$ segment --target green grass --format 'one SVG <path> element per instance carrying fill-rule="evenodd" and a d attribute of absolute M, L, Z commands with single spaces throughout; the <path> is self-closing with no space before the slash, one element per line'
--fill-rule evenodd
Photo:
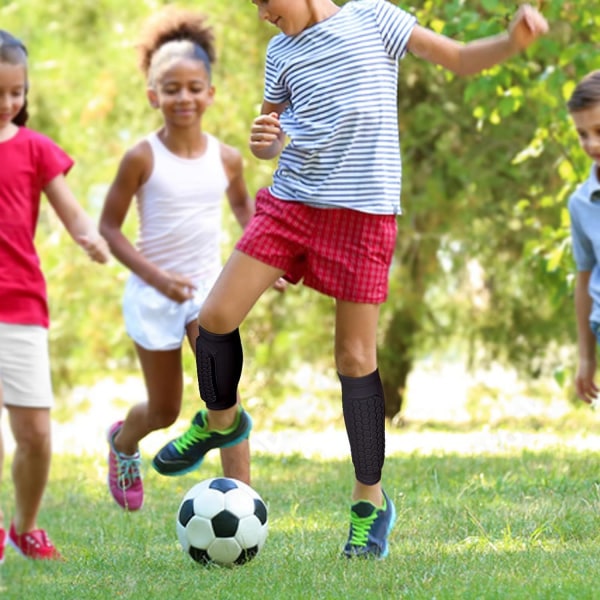
<path fill-rule="evenodd" d="M 201 472 L 179 478 L 161 478 L 145 462 L 146 504 L 139 513 L 123 513 L 108 497 L 102 457 L 55 456 L 51 480 L 40 520 L 67 559 L 65 563 L 39 563 L 24 560 L 7 547 L 5 564 L 0 568 L 0 598 L 5 599 L 102 599 L 123 598 L 135 600 L 200 598 L 264 600 L 369 599 L 591 599 L 597 597 L 595 578 L 600 570 L 600 492 L 597 457 L 591 453 L 571 453 L 558 449 L 539 453 L 526 452 L 508 456 L 425 456 L 414 454 L 388 457 L 385 470 L 386 489 L 397 505 L 398 523 L 392 534 L 390 556 L 384 561 L 347 561 L 338 555 L 347 533 L 348 497 L 352 471 L 348 461 L 310 461 L 300 457 L 256 456 L 253 465 L 254 485 L 269 505 L 270 531 L 265 547 L 255 560 L 239 568 L 201 567 L 180 550 L 174 528 L 175 513 L 182 495 L 200 478 L 219 475 L 217 459 L 209 456 Z M 7 480 L 2 499 L 10 498 L 11 487 Z M 10 501 L 2 500 L 6 512 L 10 515 Z"/>

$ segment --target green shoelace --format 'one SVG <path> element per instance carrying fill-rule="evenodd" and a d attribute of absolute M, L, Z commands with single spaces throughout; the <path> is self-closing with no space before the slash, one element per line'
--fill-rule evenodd
<path fill-rule="evenodd" d="M 211 436 L 211 432 L 206 429 L 206 424 L 202 427 L 196 424 L 194 424 L 183 434 L 173 442 L 176 449 L 181 454 L 196 443 L 205 440 Z"/>
<path fill-rule="evenodd" d="M 362 547 L 366 546 L 368 539 L 368 535 L 372 524 L 378 516 L 375 510 L 369 517 L 360 517 L 351 512 L 352 534 L 350 542 L 352 546 Z"/>
<path fill-rule="evenodd" d="M 210 438 L 213 433 L 225 435 L 235 430 L 239 425 L 241 415 L 241 411 L 237 416 L 232 426 L 226 430 L 220 431 L 211 431 L 207 429 L 207 420 L 204 416 L 204 425 L 200 426 L 194 423 L 191 427 L 176 440 L 173 443 L 177 451 L 182 454 L 189 448 L 198 442 L 200 442 Z"/>

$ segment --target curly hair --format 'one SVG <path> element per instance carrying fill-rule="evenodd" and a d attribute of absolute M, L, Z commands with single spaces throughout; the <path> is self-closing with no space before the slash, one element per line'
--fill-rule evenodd
<path fill-rule="evenodd" d="M 575 112 L 587 109 L 600 103 L 600 70 L 595 70 L 586 75 L 577 85 L 567 103 L 568 112 Z"/>
<path fill-rule="evenodd" d="M 17 38 L 5 30 L 0 30 L 0 63 L 5 63 L 13 65 L 22 65 L 27 71 L 27 50 L 25 45 Z M 12 122 L 18 126 L 24 126 L 27 122 L 29 116 L 27 108 L 27 96 L 28 86 L 26 83 L 25 98 L 23 106 L 17 115 L 13 118 Z"/>
<path fill-rule="evenodd" d="M 171 42 L 188 42 L 188 44 L 179 44 L 174 53 L 181 57 L 197 58 L 204 61 L 210 74 L 210 66 L 216 62 L 216 55 L 213 30 L 206 22 L 206 17 L 202 14 L 192 10 L 184 9 L 173 6 L 167 6 L 150 17 L 145 23 L 137 46 L 139 54 L 139 66 L 147 78 L 152 79 L 153 59 L 160 49 Z M 201 52 L 196 51 L 201 48 Z"/>

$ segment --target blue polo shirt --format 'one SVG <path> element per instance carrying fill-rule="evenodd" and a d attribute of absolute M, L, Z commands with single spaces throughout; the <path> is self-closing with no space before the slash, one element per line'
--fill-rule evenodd
<path fill-rule="evenodd" d="M 571 225 L 572 245 L 575 262 L 578 271 L 591 271 L 589 286 L 589 293 L 593 301 L 593 305 L 590 317 L 590 321 L 600 322 L 600 186 L 600 181 L 598 177 L 598 165 L 593 163 L 588 179 L 582 183 L 570 197 L 568 203 Z"/>

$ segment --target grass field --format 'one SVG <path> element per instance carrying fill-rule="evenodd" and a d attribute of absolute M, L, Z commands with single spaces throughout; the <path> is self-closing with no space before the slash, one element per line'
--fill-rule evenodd
<path fill-rule="evenodd" d="M 269 506 L 269 537 L 261 554 L 248 564 L 237 568 L 201 567 L 179 549 L 173 522 L 182 494 L 200 479 L 220 475 L 216 457 L 209 457 L 201 472 L 174 479 L 159 477 L 145 461 L 146 503 L 140 513 L 125 514 L 111 500 L 106 489 L 103 457 L 56 455 L 41 521 L 67 559 L 64 563 L 38 563 L 25 560 L 7 547 L 5 564 L 0 567 L 0 598 L 20 600 L 38 599 L 191 599 L 195 598 L 264 600 L 369 599 L 597 599 L 595 579 L 600 571 L 600 491 L 597 454 L 557 447 L 538 452 L 518 451 L 502 455 L 398 454 L 388 457 L 385 470 L 386 489 L 396 503 L 399 518 L 391 537 L 390 556 L 384 561 L 347 561 L 339 556 L 348 527 L 348 496 L 352 472 L 348 460 L 313 460 L 297 456 L 256 455 L 253 467 L 254 485 Z M 12 491 L 8 480 L 2 493 L 2 505 L 10 515 Z"/>

